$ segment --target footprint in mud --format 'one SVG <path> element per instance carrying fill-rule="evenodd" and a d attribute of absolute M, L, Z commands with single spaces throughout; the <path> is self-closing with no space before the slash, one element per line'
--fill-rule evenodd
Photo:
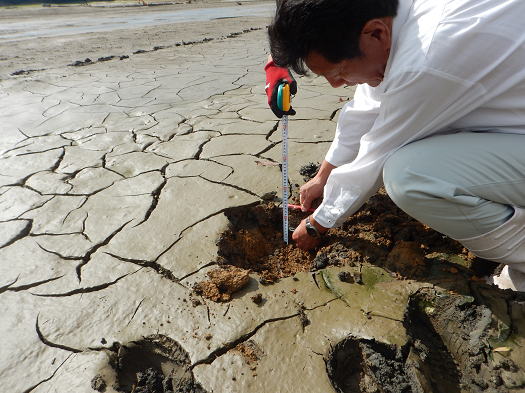
<path fill-rule="evenodd" d="M 522 391 L 525 386 L 525 371 L 519 363 L 525 354 L 523 340 L 518 333 L 525 330 L 525 298 L 523 294 L 504 292 L 479 283 L 470 283 L 470 293 L 460 294 L 446 291 L 439 293 L 433 288 L 423 288 L 411 296 L 405 313 L 404 324 L 410 340 L 402 347 L 353 336 L 348 337 L 336 345 L 326 360 L 328 374 L 334 388 L 339 393 L 361 392 L 416 393 L 495 392 Z"/>
<path fill-rule="evenodd" d="M 198 393 L 207 393 L 194 379 L 188 354 L 174 339 L 161 335 L 154 335 L 126 345 L 119 345 L 114 367 L 117 373 L 118 381 L 117 391 L 124 393 L 170 393 L 175 392 Z M 97 381 L 100 387 L 101 381 Z"/>
<path fill-rule="evenodd" d="M 334 388 L 338 393 L 373 392 L 379 392 L 396 393 L 417 391 L 412 389 L 411 381 L 405 370 L 405 366 L 407 355 L 407 348 L 384 344 L 371 340 L 350 336 L 335 346 L 326 361 L 328 374 Z"/>

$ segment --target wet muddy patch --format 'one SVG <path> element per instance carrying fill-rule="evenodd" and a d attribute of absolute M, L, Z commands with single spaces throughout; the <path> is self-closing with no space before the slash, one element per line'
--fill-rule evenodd
<path fill-rule="evenodd" d="M 438 233 L 413 219 L 396 206 L 383 189 L 376 194 L 355 214 L 351 217 L 339 228 L 331 229 L 316 250 L 304 251 L 298 249 L 290 238 L 290 244 L 286 245 L 283 240 L 282 211 L 275 203 L 267 202 L 254 206 L 244 206 L 230 209 L 224 213 L 230 221 L 229 229 L 222 233 L 217 241 L 218 249 L 217 263 L 220 268 L 228 271 L 219 274 L 229 274 L 233 266 L 240 275 L 242 271 L 255 272 L 259 277 L 259 281 L 263 284 L 271 283 L 282 278 L 293 276 L 297 273 L 319 270 L 333 266 L 346 266 L 355 267 L 370 264 L 384 268 L 394 277 L 401 279 L 423 277 L 429 273 L 432 259 L 446 259 L 468 270 L 470 275 L 484 275 L 496 266 L 491 264 L 488 271 L 486 266 L 477 273 L 473 269 L 476 258 L 459 243 Z M 206 291 L 215 281 L 211 279 L 196 285 L 196 290 L 204 296 L 216 301 L 227 301 L 233 292 L 230 287 L 220 288 Z M 296 227 L 308 215 L 296 210 L 290 210 L 290 227 Z"/>

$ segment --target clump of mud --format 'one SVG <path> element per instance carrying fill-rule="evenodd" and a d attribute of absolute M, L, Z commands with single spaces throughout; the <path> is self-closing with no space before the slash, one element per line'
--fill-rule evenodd
<path fill-rule="evenodd" d="M 124 393 L 170 393 L 174 392 L 195 393 L 207 393 L 195 380 L 191 370 L 191 362 L 188 354 L 177 342 L 170 338 L 162 335 L 155 335 L 127 345 L 119 345 L 114 365 L 117 371 L 118 379 L 118 391 Z"/>
<path fill-rule="evenodd" d="M 320 165 L 317 165 L 311 162 L 300 168 L 299 173 L 300 175 L 304 176 L 303 179 L 306 182 L 313 178 L 318 172 L 320 168 Z"/>
<path fill-rule="evenodd" d="M 233 293 L 239 290 L 247 284 L 250 278 L 249 275 L 249 270 L 246 270 L 234 267 L 227 267 L 214 269 L 207 272 L 207 274 L 211 281 L 203 281 L 196 283 L 193 287 L 193 289 L 196 293 L 214 301 L 229 301 Z"/>

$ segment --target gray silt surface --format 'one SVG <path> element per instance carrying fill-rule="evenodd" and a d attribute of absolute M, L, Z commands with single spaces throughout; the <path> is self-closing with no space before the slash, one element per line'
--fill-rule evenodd
<path fill-rule="evenodd" d="M 327 371 L 331 350 L 348 337 L 398 349 L 410 342 L 404 322 L 409 296 L 422 288 L 434 289 L 433 283 L 391 279 L 388 273 L 376 266 L 363 270 L 364 284 L 341 282 L 336 268 L 284 278 L 271 285 L 262 285 L 254 273 L 246 287 L 228 303 L 214 303 L 193 293 L 193 284 L 206 278 L 206 272 L 216 267 L 217 237 L 229 225 L 223 210 L 258 202 L 272 190 L 282 195 L 279 165 L 281 154 L 280 124 L 266 105 L 264 66 L 268 53 L 264 22 L 241 34 L 150 51 L 76 67 L 58 66 L 0 80 L 0 387 L 9 392 L 93 392 L 93 386 L 106 386 L 106 392 L 115 392 L 120 360 L 141 357 L 158 339 L 160 348 L 151 363 L 184 364 L 193 374 L 179 375 L 181 381 L 193 381 L 207 392 L 333 392 Z M 352 95 L 351 89 L 333 90 L 322 78 L 298 77 L 299 93 L 292 103 L 298 114 L 290 119 L 289 142 L 290 182 L 302 183 L 299 167 L 310 162 L 321 162 L 334 134 L 338 112 Z M 505 370 L 506 348 L 512 347 L 515 364 L 521 364 L 523 340 L 519 335 L 493 345 L 492 357 L 501 363 L 501 383 L 513 387 L 522 369 Z M 523 326 L 522 301 L 507 300 L 515 308 L 513 321 L 504 313 L 493 318 L 497 326 Z M 256 351 L 256 363 L 242 355 L 242 347 Z M 257 305 L 250 298 L 258 292 L 265 301 Z M 504 301 L 497 297 L 490 301 L 504 309 Z M 447 291 L 437 288 L 440 298 Z"/>
<path fill-rule="evenodd" d="M 319 290 L 310 276 L 304 273 L 297 282 L 287 278 L 270 287 L 259 288 L 254 274 L 245 291 L 229 304 L 216 304 L 204 299 L 195 308 L 191 302 L 193 282 L 202 279 L 215 262 L 217 248 L 215 240 L 227 224 L 223 209 L 259 202 L 261 196 L 271 191 L 281 194 L 280 168 L 256 163 L 280 160 L 280 129 L 266 102 L 264 67 L 267 55 L 267 39 L 262 25 L 260 29 L 188 45 L 182 45 L 78 67 L 58 67 L 23 74 L 0 81 L 0 303 L 3 311 L 0 321 L 0 379 L 3 390 L 40 392 L 59 391 L 92 392 L 91 380 L 101 374 L 111 392 L 117 375 L 110 366 L 116 343 L 126 344 L 157 334 L 176 340 L 188 354 L 197 381 L 208 391 L 278 391 L 289 386 L 302 391 L 330 391 L 322 356 L 329 342 L 348 334 L 348 326 L 302 331 L 296 304 L 302 302 L 313 320 L 324 325 L 325 313 L 340 313 L 342 305 L 334 306 L 334 294 Z M 297 170 L 306 162 L 321 162 L 335 128 L 334 112 L 342 106 L 337 95 L 319 77 L 300 80 L 304 95 L 313 99 L 297 105 L 298 115 L 290 121 L 290 178 L 297 183 L 301 178 Z M 221 350 L 249 335 L 266 353 L 259 362 L 256 377 L 238 355 Z M 260 308 L 249 299 L 253 291 L 262 292 L 268 301 Z M 291 357 L 280 359 L 284 346 Z"/>

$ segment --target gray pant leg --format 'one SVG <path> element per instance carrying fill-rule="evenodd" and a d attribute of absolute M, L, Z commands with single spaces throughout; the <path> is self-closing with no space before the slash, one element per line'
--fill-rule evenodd
<path fill-rule="evenodd" d="M 398 206 L 414 218 L 442 233 L 456 239 L 468 238 L 484 234 L 496 228 L 509 219 L 515 210 L 511 206 L 525 207 L 525 135 L 494 133 L 462 132 L 456 134 L 435 136 L 409 144 L 395 152 L 386 162 L 383 173 L 385 186 L 389 195 Z"/>

